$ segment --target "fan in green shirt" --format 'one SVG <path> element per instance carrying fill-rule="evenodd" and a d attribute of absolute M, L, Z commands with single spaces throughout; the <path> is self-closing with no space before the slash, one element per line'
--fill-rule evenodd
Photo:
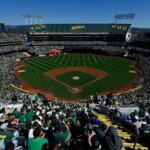
<path fill-rule="evenodd" d="M 26 116 L 23 112 L 19 117 L 19 122 L 21 122 L 21 123 L 26 121 Z"/>
<path fill-rule="evenodd" d="M 18 120 L 20 114 L 18 110 L 17 109 L 16 107 L 12 113 Z"/>
<path fill-rule="evenodd" d="M 28 140 L 27 147 L 28 150 L 42 150 L 44 147 L 45 149 L 48 148 L 48 142 L 47 138 L 43 138 L 43 135 L 41 138 L 41 134 L 42 130 L 40 126 L 36 127 L 38 128 L 35 128 L 33 132 L 34 138 L 31 138 Z"/>
<path fill-rule="evenodd" d="M 31 110 L 27 110 L 26 117 L 26 121 L 28 121 L 32 122 L 33 120 L 34 113 L 31 112 Z"/>
<path fill-rule="evenodd" d="M 35 102 L 37 103 L 39 101 L 39 97 L 38 94 L 35 94 Z"/>

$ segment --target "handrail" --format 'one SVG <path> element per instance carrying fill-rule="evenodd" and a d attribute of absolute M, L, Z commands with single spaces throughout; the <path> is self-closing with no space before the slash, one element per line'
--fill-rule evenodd
<path fill-rule="evenodd" d="M 129 133 L 133 136 L 136 137 L 134 142 L 133 149 L 134 150 L 135 150 L 136 145 L 139 138 L 139 131 L 136 127 L 136 132 L 137 134 L 134 133 L 129 130 L 123 126 L 121 126 L 124 130 Z M 116 121 L 115 121 L 113 117 L 114 111 L 113 112 L 113 113 L 110 118 L 109 113 L 102 113 L 109 119 L 110 119 L 111 124 L 112 126 L 113 122 L 117 125 L 119 125 L 120 127 L 120 124 Z M 99 113 L 97 109 L 96 111 Z"/>
<path fill-rule="evenodd" d="M 133 136 L 136 137 L 133 147 L 133 150 L 135 150 L 136 145 L 139 138 L 139 131 L 137 127 L 136 128 L 136 132 L 137 134 L 134 133 L 129 130 L 124 126 L 121 127 L 125 130 L 125 131 L 129 133 Z M 112 121 L 110 122 L 115 122 L 115 124 L 120 125 L 117 121 L 115 121 L 113 117 L 114 111 L 113 112 L 113 113 L 110 119 Z M 108 117 L 109 117 L 109 116 L 108 115 Z"/>

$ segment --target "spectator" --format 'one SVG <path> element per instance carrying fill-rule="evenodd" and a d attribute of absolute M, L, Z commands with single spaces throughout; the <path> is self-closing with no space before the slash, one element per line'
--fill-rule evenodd
<path fill-rule="evenodd" d="M 37 121 L 34 121 L 32 125 L 31 123 L 31 126 L 29 130 L 28 136 L 28 140 L 30 138 L 32 138 L 34 137 L 33 133 L 35 128 L 37 128 L 39 125 Z"/>
<path fill-rule="evenodd" d="M 33 120 L 34 113 L 32 113 L 31 109 L 27 109 L 26 117 L 26 121 L 28 121 L 32 122 Z"/>
<path fill-rule="evenodd" d="M 15 130 L 14 134 L 10 131 L 7 130 L 8 123 L 3 123 L 0 127 L 1 128 L 0 135 L 0 140 L 4 142 L 4 143 L 6 147 L 9 142 L 13 142 L 14 146 L 17 147 L 18 145 L 18 141 L 14 139 L 19 136 L 18 132 L 16 131 Z"/>
<path fill-rule="evenodd" d="M 16 102 L 15 103 L 18 101 L 17 100 L 17 96 L 14 94 L 12 98 L 12 103 Z"/>
<path fill-rule="evenodd" d="M 95 150 L 101 150 L 101 145 L 99 140 L 97 136 L 95 134 L 93 137 L 92 135 L 91 142 L 91 146 L 92 148 L 90 149 Z"/>
<path fill-rule="evenodd" d="M 102 145 L 105 149 L 106 150 L 121 150 L 122 146 L 122 141 L 121 137 L 118 136 L 117 131 L 113 126 L 110 126 L 106 132 L 106 134 L 103 140 L 103 145 Z"/>
<path fill-rule="evenodd" d="M 33 132 L 34 138 L 31 138 L 28 140 L 27 147 L 28 150 L 37 150 L 48 149 L 48 142 L 47 138 L 44 138 L 45 134 L 44 135 L 40 126 L 39 126 L 35 128 Z"/>
<path fill-rule="evenodd" d="M 54 139 L 58 141 L 59 143 L 60 141 L 61 146 L 65 146 L 69 144 L 68 143 L 71 137 L 71 132 L 70 134 L 69 128 L 65 122 L 63 120 L 62 123 L 58 123 L 56 127 L 58 128 L 54 131 L 56 132 L 53 132 L 53 135 Z M 65 125 L 66 129 L 67 130 L 63 132 L 64 126 L 63 128 L 63 123 Z"/>
<path fill-rule="evenodd" d="M 139 117 L 135 115 L 133 119 L 133 125 L 136 125 L 137 129 L 141 128 L 141 122 L 139 121 Z"/>
<path fill-rule="evenodd" d="M 16 107 L 12 113 L 12 115 L 13 115 L 18 119 L 20 115 L 20 113 L 17 109 Z"/>

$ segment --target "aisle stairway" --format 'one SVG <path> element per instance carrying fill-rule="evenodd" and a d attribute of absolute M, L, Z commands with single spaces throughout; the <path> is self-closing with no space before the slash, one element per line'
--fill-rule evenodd
<path fill-rule="evenodd" d="M 107 125 L 108 126 L 112 125 L 117 129 L 118 133 L 119 136 L 122 137 L 123 145 L 124 149 L 133 149 L 134 145 L 134 142 L 132 138 L 131 140 L 132 135 L 129 133 L 125 131 L 124 130 L 123 128 L 115 124 L 112 124 L 112 123 L 108 117 L 104 115 L 100 114 L 99 114 L 95 112 L 95 113 L 101 121 Z M 142 144 L 136 143 L 135 150 L 148 150 L 148 148 L 141 145 Z"/>

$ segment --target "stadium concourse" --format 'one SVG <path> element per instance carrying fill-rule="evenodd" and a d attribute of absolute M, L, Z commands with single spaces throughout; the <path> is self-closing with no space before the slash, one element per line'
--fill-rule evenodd
<path fill-rule="evenodd" d="M 146 149 L 150 148 L 149 142 L 150 130 L 150 110 L 149 106 L 150 92 L 150 82 L 149 78 L 150 74 L 150 57 L 140 54 L 129 54 L 128 56 L 135 59 L 140 70 L 140 75 L 138 79 L 134 84 L 134 86 L 142 86 L 141 88 L 133 90 L 129 92 L 121 93 L 117 95 L 107 94 L 109 95 L 97 95 L 94 97 L 98 103 L 96 104 L 92 103 L 79 103 L 60 101 L 56 99 L 49 101 L 47 99 L 44 95 L 40 93 L 34 97 L 33 95 L 16 89 L 10 86 L 11 83 L 19 87 L 20 83 L 14 75 L 13 73 L 14 69 L 17 65 L 17 60 L 21 59 L 26 57 L 26 53 L 22 52 L 22 49 L 26 50 L 26 46 L 24 43 L 24 38 L 19 34 L 14 34 L 0 33 L 0 37 L 1 43 L 7 42 L 14 42 L 14 38 L 23 43 L 19 45 L 12 45 L 4 46 L 1 44 L 0 51 L 0 62 L 1 66 L 0 71 L 1 74 L 0 79 L 0 97 L 1 101 L 0 118 L 0 145 L 1 149 L 8 149 L 12 147 L 23 149 L 40 149 L 81 149 L 98 150 L 102 149 L 107 150 L 118 150 L 122 148 L 129 149 L 127 148 Z M 120 106 L 131 109 L 132 113 L 122 113 Z M 44 46 L 45 51 L 49 51 L 49 46 Z M 36 141 L 37 137 L 40 140 L 39 145 L 37 145 Z M 106 114 L 106 118 L 96 112 Z M 36 47 L 31 50 L 36 52 Z M 138 112 L 131 108 L 137 108 Z M 135 135 L 139 139 L 135 139 Z"/>

